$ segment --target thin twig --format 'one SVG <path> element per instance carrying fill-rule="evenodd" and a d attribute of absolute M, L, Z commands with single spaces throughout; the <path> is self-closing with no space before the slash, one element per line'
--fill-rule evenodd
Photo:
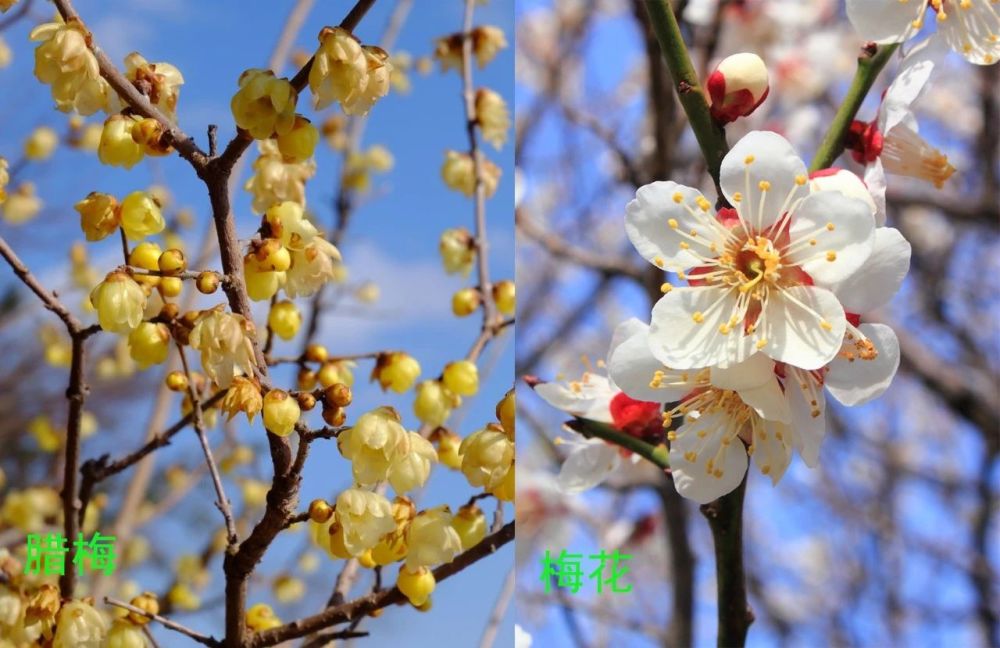
<path fill-rule="evenodd" d="M 155 621 L 167 628 L 173 630 L 186 636 L 201 644 L 215 648 L 223 646 L 222 642 L 212 637 L 197 632 L 185 626 L 157 614 L 154 614 L 125 602 L 109 597 L 104 597 L 104 602 L 109 605 L 123 609 Z"/>
<path fill-rule="evenodd" d="M 492 648 L 501 623 L 512 598 L 514 593 L 515 577 L 515 570 L 512 568 L 508 573 L 494 606 L 480 639 L 479 648 Z"/>

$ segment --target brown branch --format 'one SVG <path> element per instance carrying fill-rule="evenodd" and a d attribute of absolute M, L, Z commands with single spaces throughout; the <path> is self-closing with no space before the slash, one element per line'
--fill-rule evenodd
<path fill-rule="evenodd" d="M 720 648 L 741 647 L 745 645 L 747 633 L 754 616 L 747 599 L 743 554 L 742 528 L 743 524 L 743 502 L 746 486 L 746 475 L 740 485 L 733 491 L 713 502 L 701 506 L 701 511 L 708 521 L 713 537 L 715 548 L 718 610 L 717 611 L 718 625 L 717 644 Z"/>
<path fill-rule="evenodd" d="M 8 262 L 14 273 L 42 302 L 45 308 L 56 314 L 65 324 L 71 336 L 79 335 L 83 328 L 79 321 L 58 299 L 55 294 L 47 290 L 38 280 L 10 247 L 6 240 L 0 237 L 0 255 Z"/>
<path fill-rule="evenodd" d="M 109 605 L 123 609 L 155 621 L 167 628 L 187 636 L 201 644 L 215 648 L 223 646 L 221 642 L 213 637 L 204 635 L 171 620 L 156 614 L 154 614 L 125 602 L 108 597 L 104 597 L 104 602 Z"/>
<path fill-rule="evenodd" d="M 405 602 L 405 596 L 395 587 L 378 590 L 368 595 L 347 603 L 329 608 L 318 614 L 303 618 L 273 629 L 261 632 L 251 637 L 248 643 L 249 648 L 262 648 L 275 645 L 288 640 L 305 636 L 339 623 L 343 623 L 390 605 Z M 436 568 L 432 571 L 438 583 L 463 570 L 476 562 L 496 552 L 500 547 L 513 540 L 515 533 L 515 521 L 510 521 L 500 531 L 489 536 L 472 548 L 456 557 L 454 561 Z"/>

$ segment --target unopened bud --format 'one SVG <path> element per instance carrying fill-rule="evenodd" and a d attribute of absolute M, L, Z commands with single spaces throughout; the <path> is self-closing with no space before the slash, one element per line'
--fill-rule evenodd
<path fill-rule="evenodd" d="M 732 55 L 722 60 L 707 80 L 707 87 L 711 100 L 711 113 L 714 119 L 722 124 L 727 124 L 741 117 L 750 115 L 767 97 L 769 90 L 768 71 L 763 60 L 755 54 L 745 52 Z"/>

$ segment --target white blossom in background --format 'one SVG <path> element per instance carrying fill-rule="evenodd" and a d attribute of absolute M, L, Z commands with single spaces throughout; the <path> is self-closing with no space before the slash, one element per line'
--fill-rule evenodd
<path fill-rule="evenodd" d="M 995 0 L 847 0 L 847 15 L 854 27 L 863 38 L 880 43 L 900 43 L 913 37 L 923 28 L 926 20 L 935 21 L 937 33 L 931 38 L 944 40 L 950 48 L 974 64 L 986 65 L 995 64 L 1000 56 L 1000 21 Z"/>

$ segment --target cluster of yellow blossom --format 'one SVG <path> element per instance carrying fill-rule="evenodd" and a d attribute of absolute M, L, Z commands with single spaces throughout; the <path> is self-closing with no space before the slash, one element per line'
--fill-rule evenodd
<path fill-rule="evenodd" d="M 383 390 L 389 389 L 397 393 L 404 393 L 410 389 L 421 372 L 420 364 L 416 359 L 404 352 L 379 353 L 371 375 L 371 380 L 377 380 Z"/>
<path fill-rule="evenodd" d="M 503 30 L 495 26 L 487 25 L 474 27 L 469 35 L 471 39 L 471 49 L 479 67 L 482 68 L 494 59 L 497 53 L 508 46 Z M 461 69 L 463 54 L 463 42 L 465 37 L 464 33 L 455 33 L 436 40 L 434 56 L 438 61 L 442 72 L 452 69 Z"/>
<path fill-rule="evenodd" d="M 432 465 L 437 459 L 437 454 L 432 444 L 417 432 L 408 432 L 402 425 L 398 413 L 390 407 L 381 407 L 359 417 L 352 427 L 342 432 L 338 438 L 338 447 L 342 455 L 351 462 L 354 479 L 360 486 L 369 486 L 387 480 L 399 495 L 424 485 L 429 477 Z"/>
<path fill-rule="evenodd" d="M 337 101 L 347 115 L 365 115 L 377 101 L 388 93 L 392 66 L 387 53 L 377 46 L 363 45 L 348 31 L 339 27 L 326 27 L 319 34 L 320 45 L 315 54 L 309 72 L 308 83 L 314 97 L 315 108 L 322 109 Z"/>
<path fill-rule="evenodd" d="M 45 23 L 34 28 L 30 34 L 30 40 L 40 42 L 35 52 L 35 76 L 42 82 L 50 85 L 53 98 L 59 110 L 65 112 L 75 111 L 82 115 L 90 115 L 108 108 L 112 93 L 110 85 L 101 77 L 97 60 L 88 45 L 90 35 L 79 21 Z"/>
<path fill-rule="evenodd" d="M 273 205 L 287 201 L 295 202 L 304 207 L 306 203 L 305 198 L 305 182 L 315 175 L 316 167 L 314 160 L 292 163 L 286 162 L 276 142 L 272 140 L 261 140 L 258 145 L 260 155 L 253 163 L 253 174 L 245 185 L 245 189 L 253 195 L 252 208 L 255 213 L 262 214 Z"/>
<path fill-rule="evenodd" d="M 371 186 L 371 174 L 376 173 L 384 173 L 392 169 L 394 162 L 392 154 L 384 147 L 380 145 L 374 145 L 363 151 L 351 151 L 346 157 L 342 173 L 342 188 L 362 193 L 367 192 Z"/>
<path fill-rule="evenodd" d="M 467 153 L 451 150 L 447 150 L 445 156 L 445 161 L 441 170 L 442 179 L 448 187 L 468 197 L 474 197 L 476 190 L 476 171 L 473 157 Z M 497 188 L 502 171 L 498 166 L 478 152 L 479 166 L 479 173 L 485 195 L 488 199 L 493 196 Z"/>
<path fill-rule="evenodd" d="M 88 241 L 98 241 L 110 235 L 120 227 L 129 240 L 139 240 L 162 232 L 165 227 L 165 222 L 158 202 L 150 192 L 136 191 L 129 194 L 119 203 L 114 196 L 94 191 L 73 206 L 81 217 L 81 228 Z"/>

